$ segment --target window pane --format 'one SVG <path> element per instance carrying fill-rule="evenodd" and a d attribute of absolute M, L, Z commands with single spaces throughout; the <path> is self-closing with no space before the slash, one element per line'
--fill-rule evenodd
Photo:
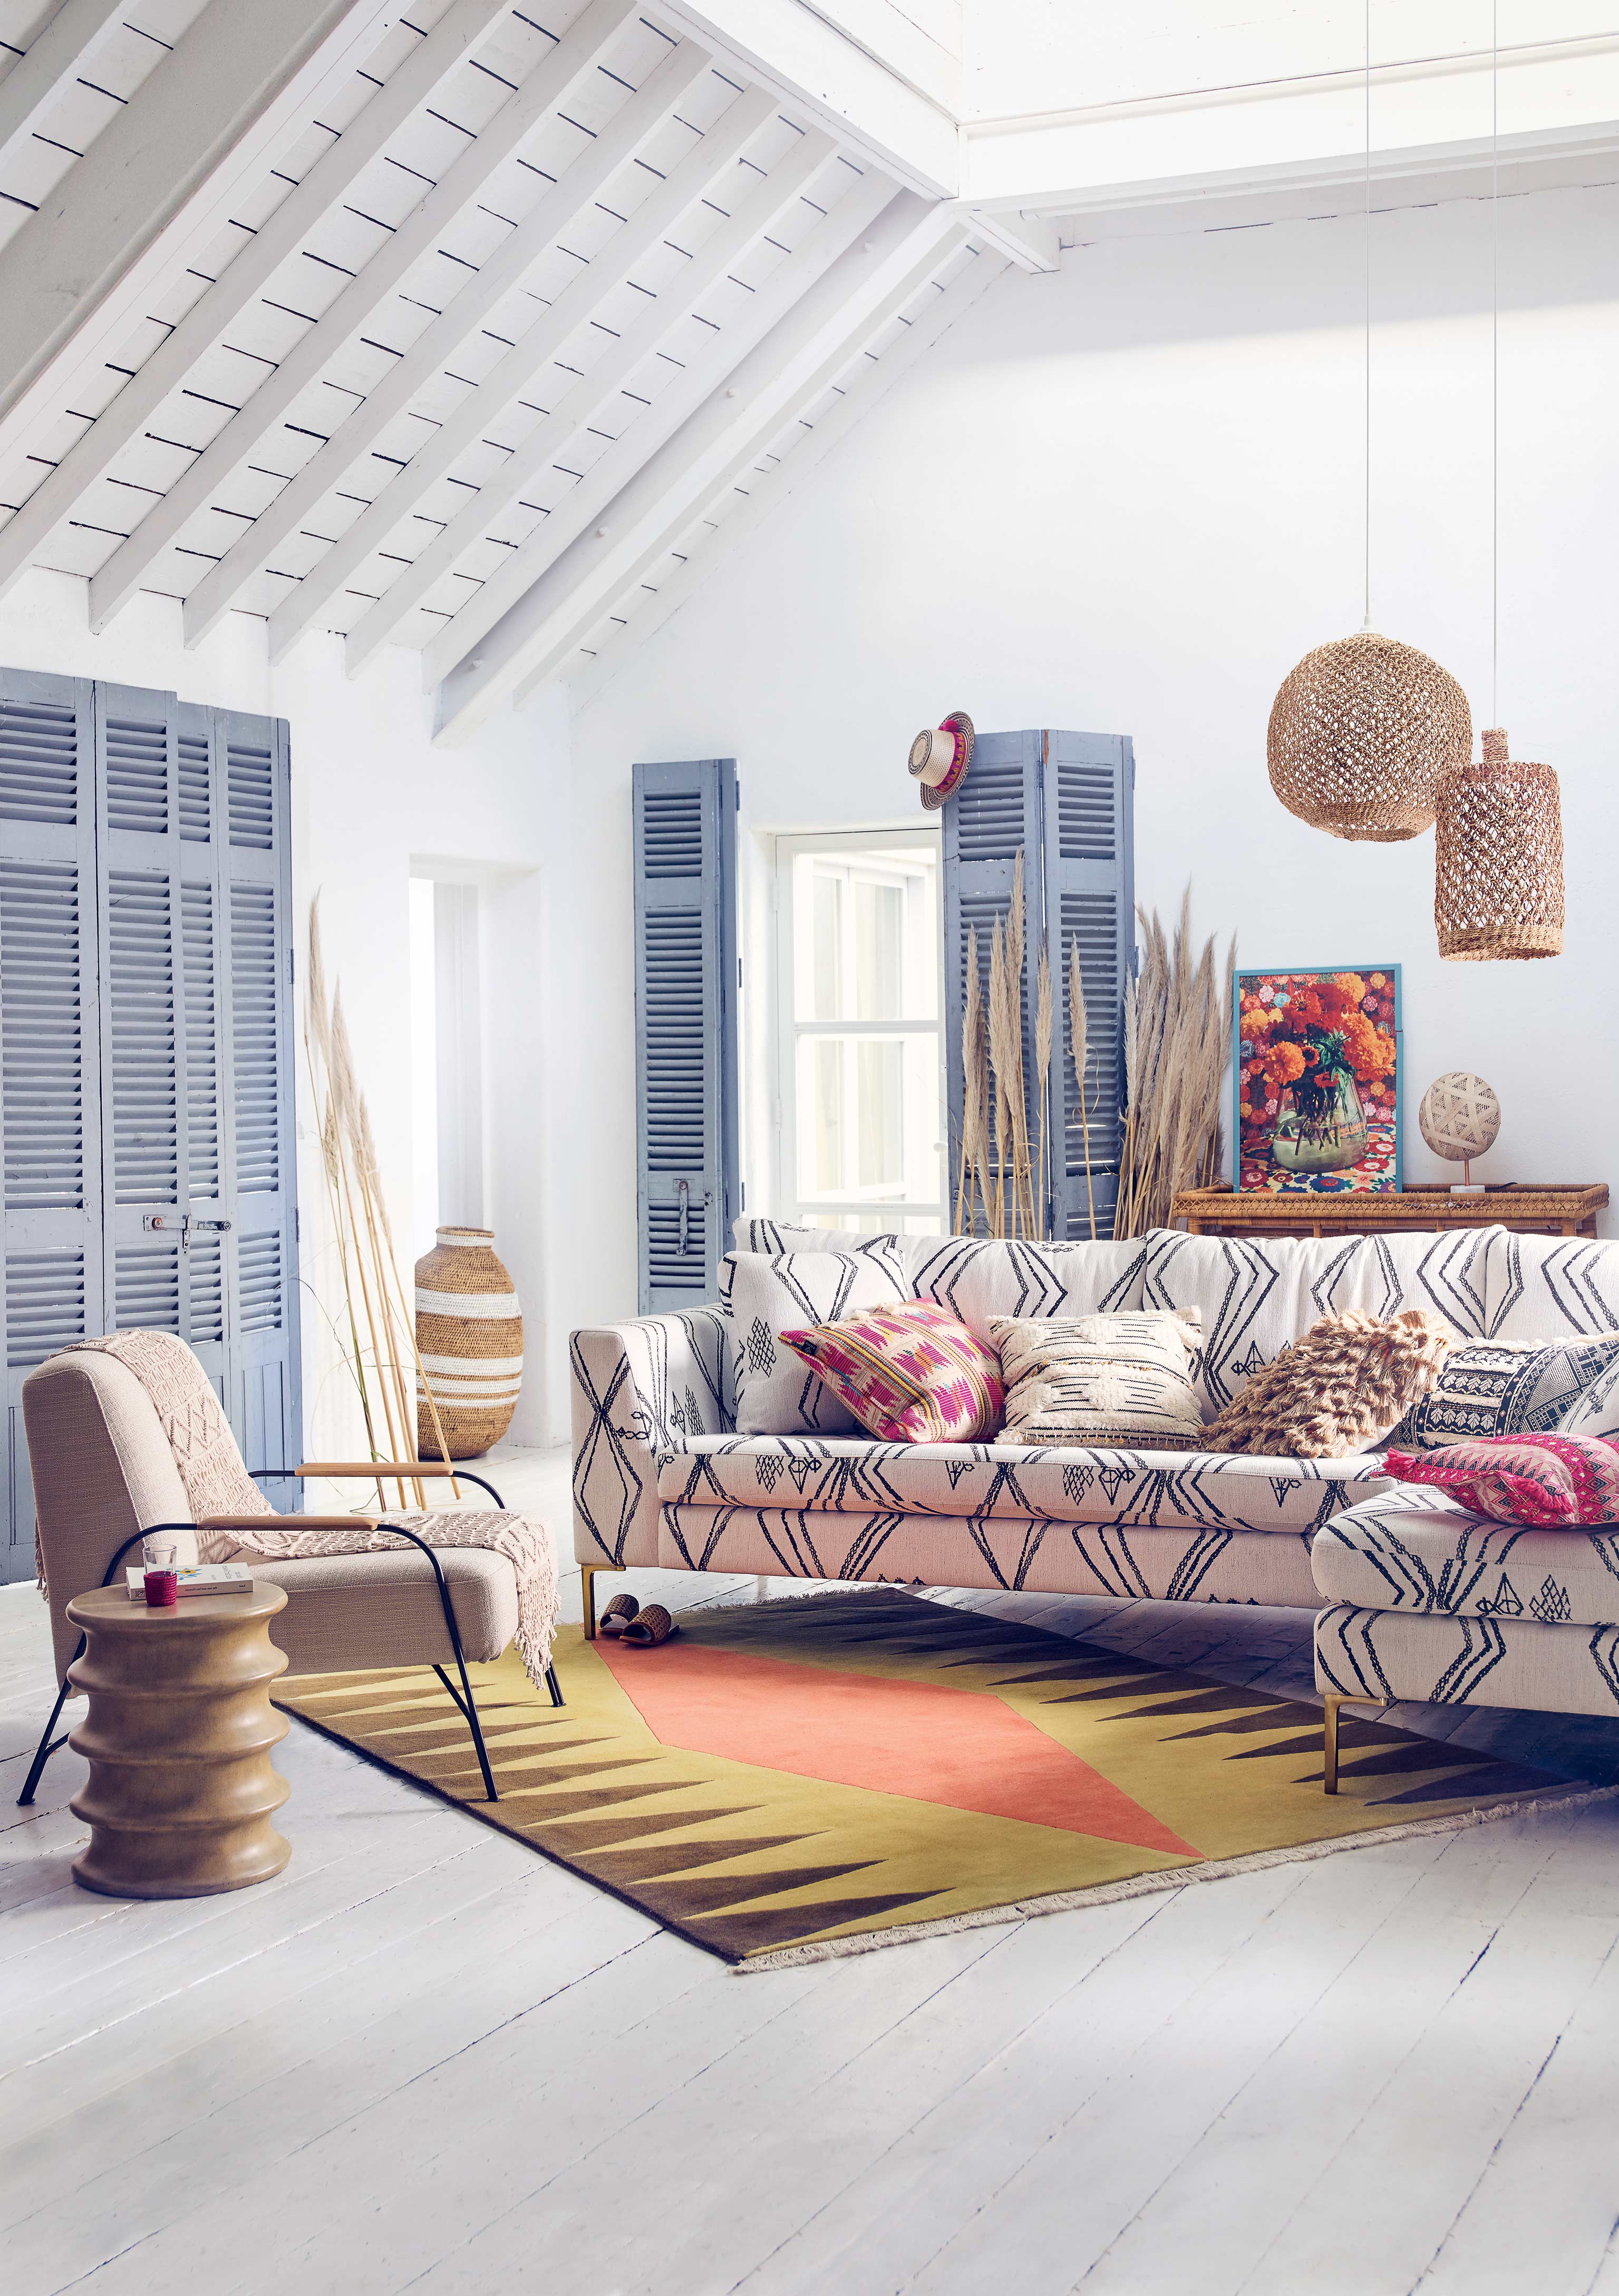
<path fill-rule="evenodd" d="M 857 1047 L 859 1111 L 858 1183 L 862 1190 L 880 1188 L 901 1192 L 904 1177 L 904 1130 L 902 1110 L 904 1046 L 898 1041 L 862 1042 Z"/>
<path fill-rule="evenodd" d="M 842 930 L 843 885 L 838 875 L 818 871 L 814 877 L 813 915 L 813 1008 L 808 1017 L 817 1020 L 833 1020 L 842 1017 Z"/>
<path fill-rule="evenodd" d="M 806 1046 L 811 1054 L 810 1128 L 813 1137 L 813 1192 L 821 1195 L 837 1195 L 844 1188 L 844 1047 L 841 1039 L 821 1038 Z"/>
<path fill-rule="evenodd" d="M 854 887 L 856 1017 L 864 1020 L 901 1019 L 901 944 L 904 893 L 900 885 L 858 881 Z"/>

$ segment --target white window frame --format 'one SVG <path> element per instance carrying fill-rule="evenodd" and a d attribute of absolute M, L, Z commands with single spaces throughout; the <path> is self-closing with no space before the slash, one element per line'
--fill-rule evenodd
<path fill-rule="evenodd" d="M 805 1196 L 800 1186 L 797 1087 L 799 1042 L 805 1038 L 871 1036 L 887 1038 L 932 1035 L 939 1041 L 937 1140 L 948 1141 L 943 1001 L 942 841 L 936 827 L 907 825 L 900 828 L 778 833 L 774 839 L 775 1108 L 775 1155 L 779 1217 L 804 1224 L 824 1218 L 857 1218 L 870 1227 L 925 1221 L 941 1232 L 949 1226 L 949 1178 L 944 1145 L 939 1150 L 940 1199 L 923 1202 L 867 1198 Z M 908 848 L 931 855 L 935 865 L 937 1008 L 935 1019 L 890 1021 L 799 1021 L 795 1009 L 795 862 L 808 854 L 854 859 L 863 853 L 889 853 Z"/>

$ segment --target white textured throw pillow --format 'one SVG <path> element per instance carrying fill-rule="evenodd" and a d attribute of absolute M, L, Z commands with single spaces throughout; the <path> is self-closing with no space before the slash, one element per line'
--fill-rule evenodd
<path fill-rule="evenodd" d="M 1204 1424 L 1193 1379 L 1200 1344 L 1200 1314 L 1194 1308 L 1177 1312 L 1147 1312 L 1051 1318 L 991 1317 L 990 1340 L 1000 1352 L 1006 1398 L 1002 1445 L 1198 1450 Z"/>
<path fill-rule="evenodd" d="M 914 1296 L 892 1237 L 879 1237 L 844 1252 L 732 1252 L 721 1265 L 721 1302 L 731 1316 L 736 1372 L 736 1431 L 741 1434 L 846 1434 L 864 1432 L 814 1369 L 779 1341 L 781 1331 L 828 1322 Z"/>

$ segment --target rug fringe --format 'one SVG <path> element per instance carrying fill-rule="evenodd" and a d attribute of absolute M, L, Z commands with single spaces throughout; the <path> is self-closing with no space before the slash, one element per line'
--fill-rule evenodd
<path fill-rule="evenodd" d="M 1619 1797 L 1619 1784 L 1592 1789 L 1578 1784 L 1565 1794 L 1544 1794 L 1528 1801 L 1495 1803 L 1457 1814 L 1415 1820 L 1329 1840 L 1134 1876 L 1121 1881 L 960 1914 L 753 1956 L 732 1965 L 732 1974 L 767 1973 L 983 1927 L 1014 1924 L 1046 1915 L 1233 1878 L 1244 1874 L 1422 1836 L 1460 1833 L 1484 1824 L 1553 1814 L 1563 1815 Z"/>

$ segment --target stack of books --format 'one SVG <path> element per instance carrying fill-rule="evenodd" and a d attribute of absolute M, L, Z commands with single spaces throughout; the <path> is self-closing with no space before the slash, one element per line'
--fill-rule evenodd
<path fill-rule="evenodd" d="M 178 1595 L 219 1595 L 246 1591 L 252 1584 L 252 1572 L 248 1567 L 234 1563 L 220 1564 L 194 1564 L 177 1568 Z M 127 1570 L 127 1590 L 131 1600 L 144 1601 L 144 1565 L 131 1565 Z"/>

